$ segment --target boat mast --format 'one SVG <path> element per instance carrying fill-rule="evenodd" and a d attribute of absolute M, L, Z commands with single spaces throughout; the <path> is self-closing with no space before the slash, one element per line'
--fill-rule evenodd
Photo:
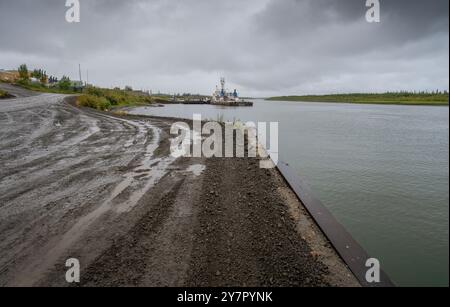
<path fill-rule="evenodd" d="M 224 96 L 225 96 L 225 79 L 223 76 L 220 81 L 221 85 L 221 95 Z"/>

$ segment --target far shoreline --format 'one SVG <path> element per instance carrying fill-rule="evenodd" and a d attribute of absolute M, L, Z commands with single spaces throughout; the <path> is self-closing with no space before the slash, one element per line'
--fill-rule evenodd
<path fill-rule="evenodd" d="M 449 105 L 448 93 L 444 92 L 445 93 L 435 93 L 431 94 L 425 93 L 421 94 L 407 93 L 403 94 L 399 93 L 371 94 L 343 94 L 321 95 L 289 96 L 281 96 L 264 98 L 265 101 L 305 102 L 322 103 L 362 104 L 383 105 L 417 106 L 444 106 L 448 107 Z"/>

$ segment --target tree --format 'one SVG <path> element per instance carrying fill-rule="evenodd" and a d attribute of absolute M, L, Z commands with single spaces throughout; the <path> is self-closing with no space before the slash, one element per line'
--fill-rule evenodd
<path fill-rule="evenodd" d="M 41 75 L 40 77 L 40 71 L 36 69 L 34 69 L 32 73 L 31 71 L 31 77 L 33 78 L 40 79 Z"/>
<path fill-rule="evenodd" d="M 45 71 L 41 76 L 40 78 L 40 82 L 43 84 L 47 84 L 48 82 L 48 77 Z"/>
<path fill-rule="evenodd" d="M 59 82 L 58 81 L 58 79 L 56 77 L 52 76 L 50 76 L 49 79 L 49 83 L 52 84 Z"/>
<path fill-rule="evenodd" d="M 28 69 L 26 64 L 23 64 L 19 66 L 18 70 L 20 79 L 24 81 L 28 81 L 29 79 L 29 74 Z"/>
<path fill-rule="evenodd" d="M 71 82 L 69 77 L 65 76 L 63 76 L 60 81 L 59 83 L 59 87 L 64 90 L 69 90 L 71 86 Z"/>

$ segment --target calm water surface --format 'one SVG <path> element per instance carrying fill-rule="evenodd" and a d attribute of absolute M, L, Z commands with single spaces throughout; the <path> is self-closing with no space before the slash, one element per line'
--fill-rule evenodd
<path fill-rule="evenodd" d="M 171 105 L 160 108 L 137 108 L 131 113 L 184 118 L 192 118 L 193 113 L 201 113 L 203 118 L 231 120 L 279 122 L 280 146 L 280 158 L 294 167 L 299 174 L 307 180 L 317 196 L 373 257 L 380 259 L 383 267 L 398 285 L 431 285 L 448 286 L 449 265 L 449 107 L 361 105 L 284 102 L 271 102 L 256 100 L 253 108 L 227 108 L 215 106 L 185 105 Z"/>

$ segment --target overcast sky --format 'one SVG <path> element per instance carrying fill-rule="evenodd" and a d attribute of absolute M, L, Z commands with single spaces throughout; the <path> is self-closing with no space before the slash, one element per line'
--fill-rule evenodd
<path fill-rule="evenodd" d="M 130 85 L 137 89 L 148 89 L 165 92 L 178 92 L 211 93 L 220 76 L 226 77 L 230 89 L 235 88 L 244 96 L 262 96 L 284 94 L 309 94 L 398 90 L 449 89 L 449 0 L 381 0 L 381 20 L 379 24 L 366 22 L 365 0 L 117 0 L 81 0 L 81 23 L 71 25 L 65 21 L 65 0 L 0 0 L 0 68 L 11 69 L 25 62 L 31 68 L 44 68 L 50 73 L 59 76 L 66 74 L 78 79 L 78 62 L 82 65 L 84 79 L 88 67 L 90 82 L 106 87 Z"/>

